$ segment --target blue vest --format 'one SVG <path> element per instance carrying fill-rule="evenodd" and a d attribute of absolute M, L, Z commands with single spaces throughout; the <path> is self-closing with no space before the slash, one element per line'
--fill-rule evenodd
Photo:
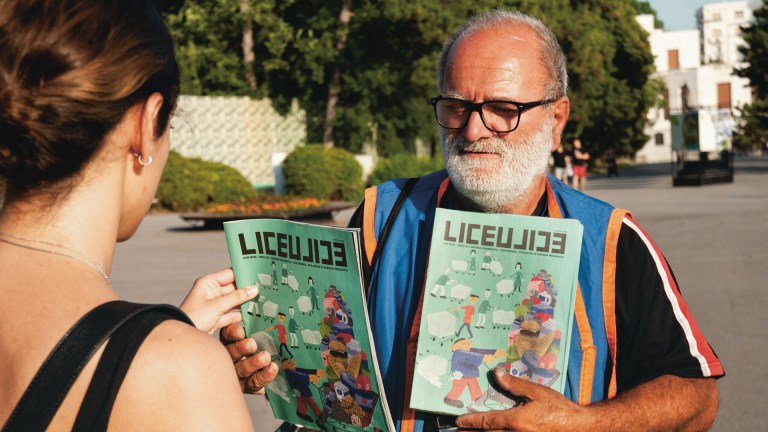
<path fill-rule="evenodd" d="M 444 170 L 420 178 L 404 203 L 392 228 L 386 244 L 373 271 L 368 303 L 374 339 L 389 405 L 399 431 L 421 431 L 423 426 L 422 414 L 409 409 L 406 402 L 409 398 L 415 355 L 415 340 L 411 340 L 413 323 L 422 292 L 435 211 L 438 204 L 438 191 L 448 177 Z M 614 305 L 615 245 L 625 212 L 570 188 L 550 174 L 547 187 L 549 216 L 578 219 L 584 226 L 583 239 L 578 279 L 581 296 L 577 295 L 576 315 L 571 338 L 565 395 L 570 399 L 583 404 L 599 401 L 615 395 L 615 367 L 606 381 L 606 372 L 615 362 L 615 309 Z M 370 262 L 376 247 L 376 241 L 406 180 L 396 179 L 366 190 L 363 214 L 363 228 L 366 256 Z"/>

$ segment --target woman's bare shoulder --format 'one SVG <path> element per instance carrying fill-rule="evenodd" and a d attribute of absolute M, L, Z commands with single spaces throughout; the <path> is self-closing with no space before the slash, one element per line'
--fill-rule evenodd
<path fill-rule="evenodd" d="M 110 423 L 110 430 L 133 430 L 142 429 L 146 426 L 156 430 L 180 430 L 184 429 L 201 430 L 249 430 L 253 428 L 232 361 L 223 346 L 213 337 L 179 321 L 165 321 L 151 332 L 136 355 L 117 398 Z"/>

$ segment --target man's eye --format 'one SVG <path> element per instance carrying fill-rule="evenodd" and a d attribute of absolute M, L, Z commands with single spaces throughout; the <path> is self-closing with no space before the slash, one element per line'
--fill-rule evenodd
<path fill-rule="evenodd" d="M 489 104 L 485 106 L 489 111 L 495 114 L 508 116 L 517 115 L 518 111 L 517 107 L 515 105 L 507 104 Z"/>

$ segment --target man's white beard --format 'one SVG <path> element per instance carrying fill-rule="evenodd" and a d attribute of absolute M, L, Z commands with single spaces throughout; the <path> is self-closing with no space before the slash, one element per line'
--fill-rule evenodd
<path fill-rule="evenodd" d="M 533 135 L 508 143 L 497 137 L 483 139 L 475 142 L 469 142 L 462 134 L 450 135 L 444 129 L 440 130 L 441 144 L 446 168 L 454 185 L 461 196 L 468 200 L 484 212 L 500 212 L 518 201 L 530 188 L 534 178 L 544 173 L 547 168 L 553 141 L 552 129 L 554 120 L 549 116 Z M 470 157 L 459 153 L 463 150 L 478 151 L 497 153 L 498 157 Z"/>

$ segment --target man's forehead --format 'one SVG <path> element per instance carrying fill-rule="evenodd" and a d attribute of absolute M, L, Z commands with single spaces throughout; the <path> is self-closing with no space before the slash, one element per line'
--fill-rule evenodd
<path fill-rule="evenodd" d="M 447 59 L 443 92 L 448 96 L 466 98 L 475 98 L 474 94 L 460 94 L 468 91 L 475 92 L 481 88 L 486 97 L 496 95 L 506 97 L 516 97 L 518 92 L 523 86 L 530 87 L 534 80 L 539 81 L 539 76 L 543 71 L 538 60 L 540 56 L 537 36 L 529 27 L 517 25 L 509 25 L 502 28 L 487 28 L 463 35 L 456 41 L 450 51 Z"/>

